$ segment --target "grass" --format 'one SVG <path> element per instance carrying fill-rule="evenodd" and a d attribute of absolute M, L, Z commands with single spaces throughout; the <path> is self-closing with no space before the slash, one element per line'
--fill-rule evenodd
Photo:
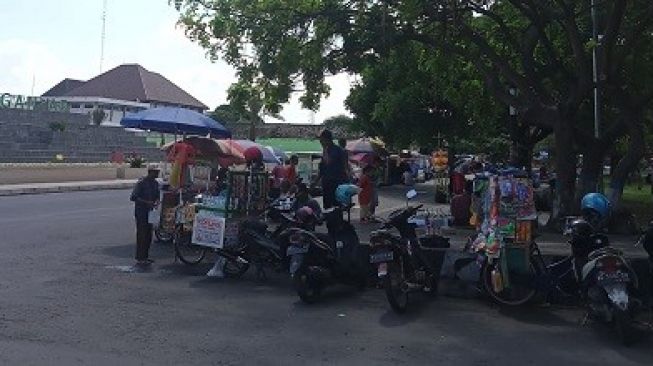
<path fill-rule="evenodd" d="M 651 186 L 647 184 L 643 183 L 640 190 L 638 189 L 637 184 L 628 184 L 624 189 L 623 198 L 623 207 L 628 209 L 635 217 L 640 226 L 645 226 L 649 220 L 653 219 L 653 195 L 651 192 Z"/>
<path fill-rule="evenodd" d="M 257 140 L 257 142 L 263 145 L 275 147 L 287 152 L 321 152 L 321 147 L 319 143 L 316 139 L 290 138 L 262 138 Z M 160 135 L 157 133 L 151 133 L 153 134 L 148 134 L 146 138 L 148 142 L 159 146 L 161 141 Z M 174 141 L 174 135 L 165 135 L 165 144 Z"/>
<path fill-rule="evenodd" d="M 321 147 L 319 142 L 315 139 L 287 138 L 267 138 L 263 139 L 258 139 L 257 142 L 261 144 L 270 146 L 275 147 L 287 152 L 321 152 Z"/>

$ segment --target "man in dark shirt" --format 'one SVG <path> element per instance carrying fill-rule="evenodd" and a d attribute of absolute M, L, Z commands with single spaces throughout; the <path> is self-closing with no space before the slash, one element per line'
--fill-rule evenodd
<path fill-rule="evenodd" d="M 348 175 L 349 165 L 347 153 L 343 148 L 334 144 L 333 139 L 333 133 L 329 130 L 323 130 L 319 137 L 320 143 L 323 149 L 322 159 L 319 166 L 319 172 L 317 179 L 321 179 L 323 195 L 323 205 L 325 209 L 332 207 L 336 204 L 335 193 L 338 185 L 347 183 L 349 179 Z"/>
<path fill-rule="evenodd" d="M 149 259 L 149 250 L 152 239 L 152 225 L 148 221 L 149 212 L 159 204 L 159 197 L 160 193 L 159 186 L 157 179 L 159 175 L 159 170 L 158 166 L 152 164 L 148 166 L 148 174 L 137 182 L 134 188 L 130 198 L 135 204 L 135 214 L 137 237 L 136 260 L 138 264 L 143 265 L 149 264 L 153 261 Z"/>

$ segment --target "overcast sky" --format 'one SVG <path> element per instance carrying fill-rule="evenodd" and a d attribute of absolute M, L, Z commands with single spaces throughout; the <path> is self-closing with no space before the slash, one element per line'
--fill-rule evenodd
<path fill-rule="evenodd" d="M 0 92 L 38 96 L 66 77 L 87 80 L 99 74 L 100 66 L 102 0 L 0 0 L 0 88 Z M 186 39 L 182 31 L 176 27 L 177 13 L 167 0 L 108 0 L 107 12 L 104 72 L 123 63 L 137 63 L 149 70 L 160 73 L 213 109 L 218 105 L 226 103 L 226 91 L 235 78 L 234 70 L 222 62 L 213 63 L 208 60 L 200 47 Z M 350 80 L 345 74 L 329 79 L 332 89 L 330 97 L 322 101 L 321 108 L 315 116 L 315 122 L 319 123 L 324 119 L 337 114 L 346 113 L 343 102 L 349 92 Z M 286 106 L 282 114 L 288 123 L 310 123 L 310 112 L 300 108 L 296 100 Z"/>

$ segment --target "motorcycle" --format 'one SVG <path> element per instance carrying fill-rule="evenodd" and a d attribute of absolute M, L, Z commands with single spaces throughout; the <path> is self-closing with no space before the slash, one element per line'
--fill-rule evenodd
<path fill-rule="evenodd" d="M 350 222 L 343 219 L 343 214 L 348 207 L 339 206 L 324 211 L 323 215 L 327 225 L 328 234 L 311 232 L 300 228 L 288 229 L 289 243 L 286 254 L 290 259 L 289 271 L 295 288 L 301 300 L 306 303 L 314 303 L 319 299 L 323 290 L 329 285 L 338 283 L 357 286 L 362 289 L 366 286 L 370 268 L 367 262 L 368 248 L 361 245 L 357 234 Z"/>
<path fill-rule="evenodd" d="M 442 250 L 450 247 L 449 239 L 436 235 L 422 238 L 418 238 L 416 234 L 416 224 L 410 220 L 423 205 L 419 205 L 392 212 L 381 229 L 372 232 L 370 239 L 371 250 L 370 261 L 377 269 L 377 275 L 383 282 L 387 299 L 392 309 L 398 313 L 404 313 L 408 310 L 409 298 L 409 293 L 418 292 L 435 292 L 444 254 Z M 395 228 L 400 235 L 393 234 L 390 228 Z"/>
<path fill-rule="evenodd" d="M 287 230 L 294 227 L 312 231 L 318 223 L 318 218 L 309 216 L 301 218 L 289 213 L 282 213 L 276 207 L 271 207 L 266 214 L 274 214 L 274 217 L 282 222 L 272 231 L 266 223 L 258 219 L 248 219 L 239 224 L 238 241 L 237 246 L 217 250 L 217 254 L 225 258 L 226 262 L 223 269 L 226 276 L 233 278 L 237 278 L 245 274 L 252 263 L 256 268 L 258 277 L 263 280 L 268 278 L 264 268 L 270 268 L 276 272 L 281 272 L 287 267 L 286 252 L 288 238 L 291 233 Z"/>

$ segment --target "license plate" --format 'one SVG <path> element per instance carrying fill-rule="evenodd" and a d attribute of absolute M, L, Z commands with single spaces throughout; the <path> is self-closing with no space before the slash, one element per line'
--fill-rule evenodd
<path fill-rule="evenodd" d="M 388 266 L 387 262 L 382 262 L 384 263 L 379 263 L 378 268 L 378 277 L 383 277 L 387 275 L 388 271 Z"/>
<path fill-rule="evenodd" d="M 387 252 L 383 252 L 377 253 L 370 255 L 370 263 L 376 263 L 392 261 L 393 259 L 393 252 L 389 251 Z"/>
<path fill-rule="evenodd" d="M 298 271 L 302 264 L 302 258 L 299 256 L 294 256 L 291 261 L 289 270 L 291 275 L 293 275 Z"/>
<path fill-rule="evenodd" d="M 628 273 L 619 271 L 611 272 L 606 272 L 600 271 L 597 276 L 597 280 L 600 284 L 609 283 L 619 283 L 630 282 L 630 278 Z"/>
<path fill-rule="evenodd" d="M 308 246 L 289 246 L 287 249 L 287 256 L 291 256 L 297 254 L 304 254 L 308 253 Z"/>

